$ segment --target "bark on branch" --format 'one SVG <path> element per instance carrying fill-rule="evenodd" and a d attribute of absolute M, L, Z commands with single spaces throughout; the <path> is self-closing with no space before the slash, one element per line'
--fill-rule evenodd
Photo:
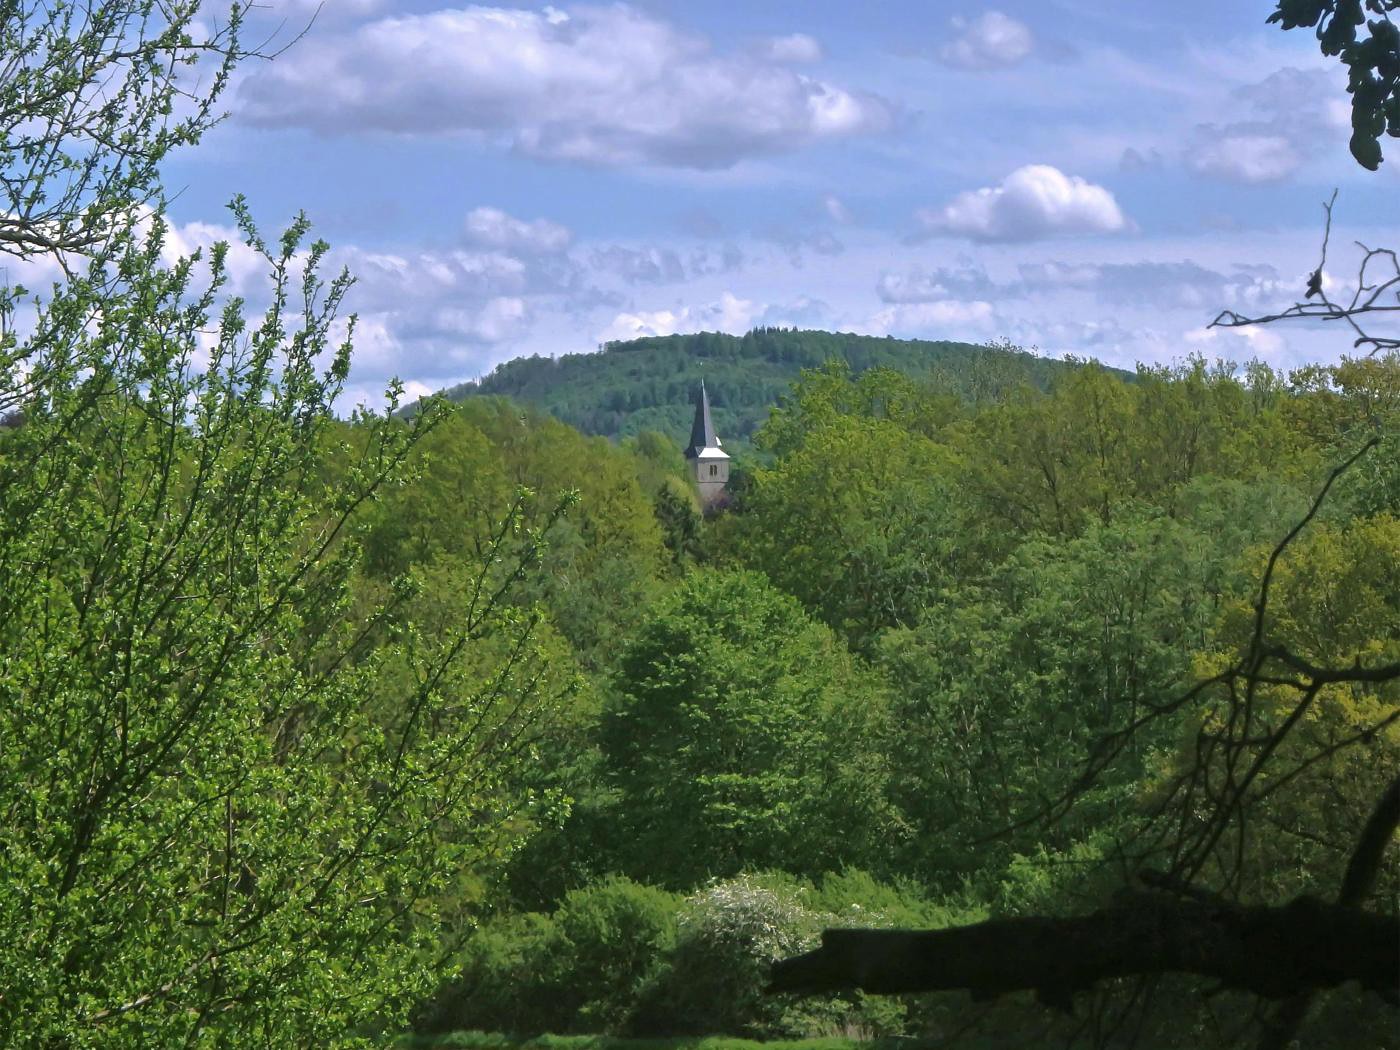
<path fill-rule="evenodd" d="M 979 1000 L 1018 990 L 1034 990 L 1042 1002 L 1069 1010 L 1074 994 L 1106 979 L 1172 972 L 1194 974 L 1274 1000 L 1355 980 L 1393 1004 L 1400 1004 L 1400 919 L 1334 905 L 1306 895 L 1280 907 L 1250 907 L 1143 892 L 1133 893 L 1109 908 L 1073 918 L 1029 917 L 997 920 L 939 931 L 832 929 L 824 932 L 820 949 L 774 964 L 768 991 L 810 994 L 852 987 L 879 994 L 967 989 Z"/>

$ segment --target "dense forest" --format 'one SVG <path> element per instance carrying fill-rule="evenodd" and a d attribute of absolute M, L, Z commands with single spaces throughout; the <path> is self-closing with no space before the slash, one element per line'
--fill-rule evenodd
<path fill-rule="evenodd" d="M 886 342 L 766 331 L 715 347 L 788 346 L 803 367 L 755 419 L 755 456 L 721 514 L 701 515 L 675 427 L 634 426 L 617 442 L 500 395 L 430 401 L 405 415 L 396 382 L 383 409 L 340 415 L 355 327 L 341 321 L 352 277 L 331 273 L 304 217 L 269 238 L 240 197 L 231 205 L 240 238 L 268 280 L 255 299 L 236 294 L 228 244 L 182 259 L 162 206 L 161 160 L 207 131 L 236 62 L 243 7 L 206 24 L 201 3 L 95 2 L 0 6 L 1 253 L 53 275 L 40 293 L 0 284 L 0 1045 L 8 1047 L 386 1046 L 468 1030 L 686 1037 L 917 1036 L 954 1046 L 1397 1047 L 1400 881 L 1392 844 L 1400 813 L 1400 345 L 1363 340 L 1356 356 L 1288 371 L 1190 358 L 1126 376 L 1091 363 L 1056 364 L 1001 348 L 953 348 L 927 370 L 877 358 Z M 836 956 L 840 944 L 989 944 L 1035 950 L 926 953 L 890 981 L 888 957 Z M 1374 157 L 1374 119 L 1393 92 L 1360 91 L 1357 159 Z M 599 361 L 662 359 L 618 348 Z"/>
<path fill-rule="evenodd" d="M 767 962 L 810 946 L 818 929 L 834 926 L 948 927 L 990 917 L 1078 913 L 1109 900 L 1137 868 L 1156 868 L 1247 903 L 1283 902 L 1304 891 L 1330 897 L 1400 751 L 1395 683 L 1327 685 L 1297 730 L 1275 736 L 1294 709 L 1284 680 L 1259 695 L 1250 730 L 1235 739 L 1226 688 L 1174 700 L 1248 650 L 1258 589 L 1269 552 L 1307 510 L 1333 467 L 1377 434 L 1383 439 L 1339 479 L 1310 526 L 1287 550 L 1272 579 L 1268 639 L 1317 664 L 1395 663 L 1400 554 L 1400 360 L 1390 356 L 1281 375 L 1257 364 L 1242 372 L 1197 360 L 1175 369 L 1142 369 L 1131 383 L 1095 366 L 1065 372 L 1044 392 L 1027 384 L 987 403 L 880 368 L 853 378 L 840 364 L 806 373 L 755 437 L 773 463 L 755 471 L 730 512 L 705 521 L 657 499 L 676 490 L 679 459 L 660 434 L 620 447 L 569 437 L 598 473 L 638 479 L 610 527 L 586 516 L 599 497 L 582 496 L 583 532 L 618 548 L 544 599 L 583 677 L 569 743 L 549 752 L 550 790 L 567 803 L 500 868 L 484 921 L 456 958 L 462 970 L 418 1017 L 424 1029 L 764 1035 L 980 1033 L 979 1039 L 1090 1039 L 1085 1024 L 1131 1024 L 1149 1046 L 1233 1046 L 1250 1006 L 1241 992 L 1204 997 L 1196 981 L 1154 984 L 1147 1010 L 1140 984 L 1095 989 L 1070 1020 L 1011 997 L 989 1008 L 955 996 L 763 998 Z M 1333 994 L 1309 1032 L 1310 1045 L 1389 1045 L 1396 1019 L 1375 995 L 1352 988 Z M 443 549 L 464 544 L 455 492 L 407 488 L 384 521 L 436 519 Z M 1264 782 L 1242 788 L 1215 835 L 1192 826 L 1209 815 L 1180 786 L 1199 776 L 1210 800 L 1267 747 Z M 564 440 L 568 428 L 474 400 L 453 412 L 502 449 L 524 447 L 492 427 L 533 427 Z M 1400 888 L 1393 865 L 1367 899 L 1393 914 Z"/>
<path fill-rule="evenodd" d="M 1006 345 L 991 347 L 944 341 L 909 340 L 791 329 L 759 328 L 740 336 L 711 332 L 646 338 L 605 344 L 595 353 L 511 359 L 477 382 L 464 384 L 442 392 L 450 402 L 477 396 L 502 396 L 545 411 L 584 432 L 619 439 L 650 430 L 676 435 L 688 429 L 696 389 L 703 378 L 710 392 L 716 426 L 723 439 L 744 449 L 770 409 L 803 369 L 819 367 L 832 360 L 844 362 L 854 375 L 879 366 L 923 379 L 934 379 L 970 398 L 992 397 L 1025 381 L 1042 389 L 1067 365 Z"/>
<path fill-rule="evenodd" d="M 24 881 L 4 966 L 31 979 L 4 1000 L 6 1022 L 145 1046 L 200 1029 L 187 1008 L 96 1013 L 156 986 L 170 1004 L 222 1003 L 217 1030 L 263 1034 L 381 1032 L 406 1016 L 421 1031 L 914 1035 L 1103 1044 L 1099 1030 L 1131 1030 L 1142 1047 L 1233 1046 L 1253 1025 L 1254 996 L 1181 976 L 1080 988 L 1067 1015 L 1015 994 L 985 1004 L 962 994 L 764 996 L 770 963 L 808 949 L 827 927 L 948 929 L 988 919 L 1082 914 L 1117 898 L 1141 868 L 1167 873 L 1173 893 L 1209 892 L 1251 906 L 1333 893 L 1400 752 L 1396 675 L 1329 681 L 1297 707 L 1299 681 L 1268 672 L 1241 725 L 1227 669 L 1251 650 L 1260 581 L 1270 571 L 1266 641 L 1304 668 L 1394 668 L 1400 619 L 1400 360 L 1391 355 L 1281 373 L 1191 362 L 1125 379 L 1091 364 L 985 402 L 881 368 L 853 377 L 840 362 L 804 374 L 755 437 L 772 462 L 753 471 L 728 512 L 701 517 L 675 440 L 652 432 L 617 445 L 497 398 L 343 422 L 307 415 L 334 375 L 273 395 L 257 381 L 258 361 L 229 357 L 229 375 L 159 392 L 125 384 L 159 365 L 154 343 L 105 379 L 126 391 L 95 402 L 28 403 L 3 440 L 7 493 L 23 495 L 36 462 L 49 493 L 5 539 L 10 565 L 52 565 L 4 591 L 12 700 L 6 718 L 7 871 L 50 872 Z M 1309 1046 L 1392 1046 L 1395 1016 L 1378 993 L 1350 982 L 1324 996 L 1307 1028 Z M 1271 570 L 1269 553 L 1310 508 L 1335 465 L 1365 448 Z M 1400 884 L 1387 864 L 1359 903 L 1393 916 Z M 333 986 L 297 963 L 308 950 L 339 961 Z M 200 424 L 187 430 L 159 397 L 194 400 Z M 58 946 L 37 952 L 20 928 L 50 930 Z M 93 411 L 93 423 L 56 445 L 54 432 Z"/>

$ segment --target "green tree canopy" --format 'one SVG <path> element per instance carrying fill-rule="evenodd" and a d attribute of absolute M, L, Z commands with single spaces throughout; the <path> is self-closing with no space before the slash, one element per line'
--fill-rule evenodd
<path fill-rule="evenodd" d="M 686 888 L 706 878 L 770 867 L 808 874 L 865 861 L 892 829 L 883 799 L 885 772 L 880 754 L 886 704 L 880 684 L 848 654 L 829 630 L 807 618 L 795 601 L 772 588 L 762 576 L 746 572 L 707 572 L 690 577 L 646 618 L 623 653 L 612 685 L 616 694 L 605 713 L 601 740 L 608 778 L 619 793 L 617 816 L 631 831 L 621 867 L 675 887 Z"/>

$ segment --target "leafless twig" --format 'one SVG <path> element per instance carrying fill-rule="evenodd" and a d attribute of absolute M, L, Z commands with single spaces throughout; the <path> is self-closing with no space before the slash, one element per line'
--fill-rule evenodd
<path fill-rule="evenodd" d="M 1324 272 L 1330 238 L 1334 206 L 1337 194 L 1334 189 L 1331 199 L 1323 205 L 1326 219 L 1320 262 L 1309 281 L 1303 298 L 1281 312 L 1258 316 L 1247 316 L 1230 309 L 1222 310 L 1208 327 L 1236 328 L 1266 324 L 1286 320 L 1340 321 L 1353 332 L 1353 349 L 1368 347 L 1368 355 L 1400 349 L 1400 337 L 1373 334 L 1362 328 L 1360 318 L 1400 313 L 1400 260 L 1393 249 L 1371 248 L 1360 242 L 1356 242 L 1362 253 L 1354 289 L 1348 301 L 1336 302 L 1330 298 L 1325 287 Z"/>

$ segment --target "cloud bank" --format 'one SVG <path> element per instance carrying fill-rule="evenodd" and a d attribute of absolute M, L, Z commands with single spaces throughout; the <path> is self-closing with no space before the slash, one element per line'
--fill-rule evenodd
<path fill-rule="evenodd" d="M 1279 182 L 1291 177 L 1310 159 L 1323 152 L 1341 150 L 1350 125 L 1349 107 L 1331 72 L 1318 69 L 1305 70 L 1290 66 L 1278 70 L 1261 81 L 1235 89 L 1232 101 L 1246 119 L 1222 124 L 1210 123 L 1197 125 L 1185 150 L 1186 167 L 1200 174 L 1223 180 L 1251 184 Z"/>
<path fill-rule="evenodd" d="M 894 125 L 895 109 L 883 99 L 800 73 L 791 66 L 820 58 L 818 42 L 800 34 L 768 40 L 762 47 L 730 55 L 717 53 L 707 39 L 624 5 L 560 11 L 475 7 L 377 19 L 344 32 L 312 37 L 241 84 L 236 118 L 254 126 L 309 129 L 326 134 L 389 133 L 407 135 L 481 134 L 529 156 L 552 161 L 608 166 L 641 165 L 701 169 L 726 169 L 747 158 L 794 150 L 813 143 L 884 131 Z"/>

